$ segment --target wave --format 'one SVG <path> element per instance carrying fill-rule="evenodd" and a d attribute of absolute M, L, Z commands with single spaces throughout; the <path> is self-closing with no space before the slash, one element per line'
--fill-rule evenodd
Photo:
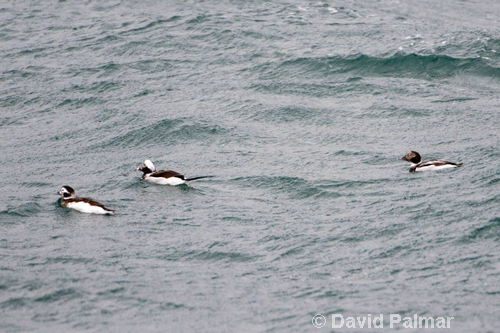
<path fill-rule="evenodd" d="M 23 203 L 17 206 L 10 206 L 6 209 L 2 211 L 0 211 L 0 215 L 11 216 L 27 217 L 34 216 L 39 213 L 42 209 L 42 208 L 38 203 L 34 202 L 26 202 L 28 203 Z"/>
<path fill-rule="evenodd" d="M 463 236 L 459 241 L 459 243 L 468 243 L 475 240 L 480 239 L 489 239 L 500 240 L 500 217 L 496 217 L 488 221 L 485 225 L 478 227 L 474 228 L 469 234 Z"/>
<path fill-rule="evenodd" d="M 206 261 L 217 261 L 240 262 L 249 262 L 257 260 L 261 256 L 247 254 L 238 252 L 233 252 L 213 251 L 209 250 L 195 251 L 177 251 L 177 250 L 170 254 L 157 257 L 157 259 L 172 261 L 183 260 Z"/>
<path fill-rule="evenodd" d="M 115 137 L 100 147 L 107 147 L 111 146 L 122 147 L 127 147 L 131 145 L 142 145 L 150 143 L 155 145 L 162 144 L 166 142 L 171 145 L 181 142 L 196 140 L 206 141 L 210 137 L 226 134 L 230 131 L 217 125 L 187 124 L 185 119 L 176 118 L 178 119 L 165 119 L 152 124 L 128 131 L 127 133 Z"/>
<path fill-rule="evenodd" d="M 234 179 L 234 181 L 239 182 L 242 186 L 247 187 L 268 189 L 271 193 L 288 195 L 291 199 L 305 199 L 309 198 L 320 199 L 332 199 L 342 197 L 348 197 L 354 195 L 358 188 L 372 187 L 381 182 L 387 181 L 386 179 L 362 181 L 351 181 L 353 180 L 341 181 L 323 180 L 309 181 L 303 178 L 298 177 L 278 176 L 254 176 L 250 177 L 243 177 Z M 383 195 L 391 193 L 380 193 L 377 190 L 377 195 Z"/>
<path fill-rule="evenodd" d="M 276 65 L 268 64 L 256 66 L 252 71 L 260 73 L 263 79 L 272 79 L 277 76 L 290 77 L 314 77 L 323 78 L 330 75 L 347 75 L 347 82 L 357 81 L 364 77 L 380 77 L 413 78 L 428 80 L 447 78 L 463 74 L 487 77 L 500 77 L 500 68 L 494 66 L 494 62 L 488 58 L 475 56 L 461 58 L 443 54 L 425 54 L 397 52 L 388 56 L 374 56 L 363 54 L 359 54 L 343 56 L 303 57 L 284 61 Z"/>
<path fill-rule="evenodd" d="M 151 21 L 144 24 L 141 22 L 141 26 L 134 26 L 119 33 L 122 35 L 135 34 L 142 32 L 146 30 L 149 30 L 157 26 L 160 26 L 166 23 L 169 23 L 176 22 L 182 19 L 183 17 L 178 15 L 174 15 L 169 18 L 165 19 L 157 19 L 151 20 Z"/>
<path fill-rule="evenodd" d="M 81 293 L 76 290 L 77 289 L 71 288 L 67 288 L 69 289 L 61 289 L 48 294 L 46 294 L 38 298 L 34 299 L 35 302 L 44 302 L 49 303 L 59 301 L 65 301 L 81 297 Z"/>

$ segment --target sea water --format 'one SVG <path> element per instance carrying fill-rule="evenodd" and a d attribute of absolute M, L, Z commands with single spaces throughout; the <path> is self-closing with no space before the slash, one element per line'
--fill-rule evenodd
<path fill-rule="evenodd" d="M 408 331 L 403 325 L 404 318 L 452 318 L 448 332 L 496 332 L 500 323 L 500 170 L 499 166 L 500 4 L 495 1 L 280 1 L 5 1 L 0 2 L 0 177 L 0 332 L 287 332 L 374 331 L 376 327 L 337 328 L 331 318 L 379 318 L 385 330 Z M 158 169 L 171 169 L 190 177 L 210 175 L 214 177 L 171 188 L 145 183 L 136 169 L 143 160 L 150 158 Z M 88 215 L 59 206 L 57 192 L 63 184 L 75 188 L 77 196 L 90 197 L 117 211 L 114 216 Z M 399 159 L 409 150 L 416 150 L 426 159 L 442 159 L 463 163 L 463 168 L 410 174 L 410 164 Z M 390 329 L 391 314 L 402 321 Z"/>

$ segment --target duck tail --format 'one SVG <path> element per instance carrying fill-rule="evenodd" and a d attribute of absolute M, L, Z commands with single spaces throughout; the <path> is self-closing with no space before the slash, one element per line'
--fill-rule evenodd
<path fill-rule="evenodd" d="M 198 176 L 200 177 L 196 177 L 185 179 L 186 183 L 187 182 L 195 180 L 207 178 L 211 178 L 215 176 Z"/>

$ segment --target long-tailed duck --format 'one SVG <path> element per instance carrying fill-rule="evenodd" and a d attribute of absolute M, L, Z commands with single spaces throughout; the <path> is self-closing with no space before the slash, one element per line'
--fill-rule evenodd
<path fill-rule="evenodd" d="M 409 170 L 411 172 L 419 171 L 438 170 L 450 168 L 454 168 L 462 166 L 464 164 L 440 160 L 431 160 L 422 162 L 421 155 L 417 152 L 413 151 L 409 151 L 400 159 L 410 162 L 411 166 Z"/>
<path fill-rule="evenodd" d="M 142 179 L 156 184 L 165 185 L 171 185 L 173 186 L 187 183 L 194 180 L 213 177 L 214 176 L 202 176 L 190 178 L 185 178 L 185 176 L 177 172 L 170 170 L 160 170 L 156 171 L 156 168 L 150 160 L 145 160 L 137 169 L 138 171 L 142 171 L 143 173 Z"/>
<path fill-rule="evenodd" d="M 89 198 L 82 198 L 76 197 L 75 190 L 69 186 L 62 186 L 58 193 L 62 196 L 60 204 L 64 207 L 70 208 L 84 213 L 103 214 L 114 214 L 115 211 L 107 208 L 103 205 Z"/>

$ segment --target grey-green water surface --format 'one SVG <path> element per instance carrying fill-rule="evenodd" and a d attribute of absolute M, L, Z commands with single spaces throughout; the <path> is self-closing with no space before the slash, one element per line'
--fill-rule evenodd
<path fill-rule="evenodd" d="M 338 2 L 190 1 L 0 1 L 0 330 L 7 332 L 139 332 L 332 332 L 331 315 L 362 317 L 384 315 L 384 331 L 413 331 L 400 325 L 389 330 L 389 315 L 440 317 L 454 317 L 449 332 L 497 332 L 500 321 L 500 217 L 499 208 L 500 4 L 494 1 L 343 1 Z M 187 186 L 167 187 L 144 184 L 135 168 L 147 157 L 160 169 L 174 169 L 189 176 L 215 175 Z M 56 193 L 62 185 L 74 186 L 78 195 L 92 197 L 117 210 L 116 216 L 87 215 L 58 206 Z M 427 158 L 441 158 L 464 163 L 460 169 L 414 174 L 400 158 L 411 148 Z M 318 313 L 328 318 L 325 328 L 315 328 L 311 320 Z M 374 329 L 344 329 L 339 331 L 368 332 Z"/>

